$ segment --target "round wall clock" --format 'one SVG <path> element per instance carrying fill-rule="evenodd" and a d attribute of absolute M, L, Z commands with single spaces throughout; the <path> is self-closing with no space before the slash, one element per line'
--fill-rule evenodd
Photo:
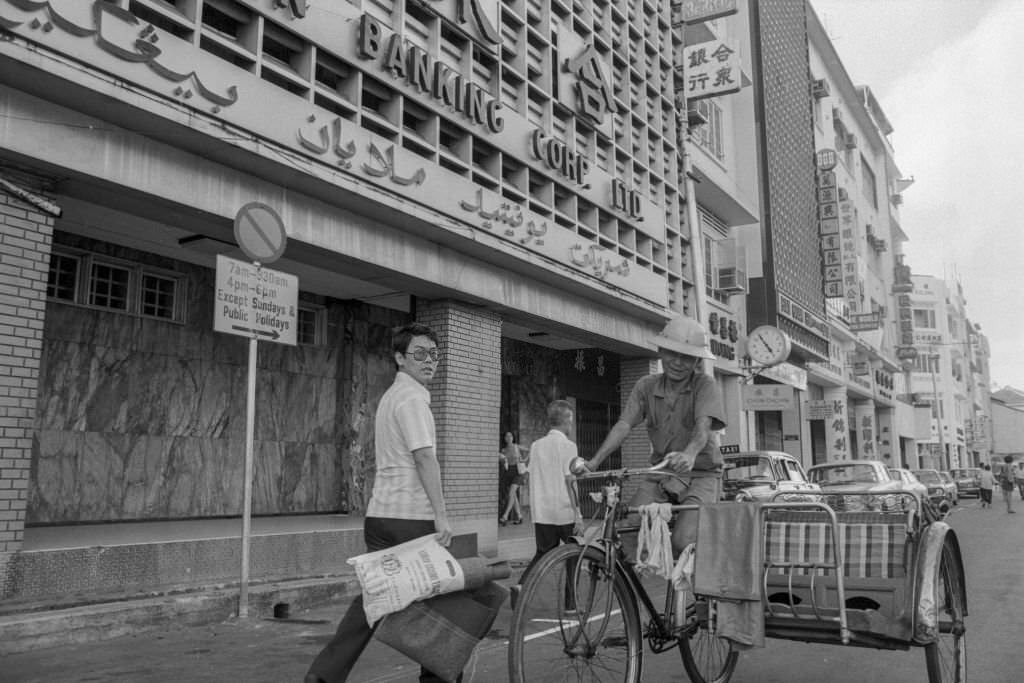
<path fill-rule="evenodd" d="M 749 332 L 747 339 L 747 354 L 754 363 L 763 366 L 774 366 L 787 360 L 791 350 L 791 342 L 787 335 L 777 327 L 769 325 L 762 325 Z"/>

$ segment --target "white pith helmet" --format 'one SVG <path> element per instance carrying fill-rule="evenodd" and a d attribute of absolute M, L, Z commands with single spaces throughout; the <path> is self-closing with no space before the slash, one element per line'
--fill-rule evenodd
<path fill-rule="evenodd" d="M 651 339 L 660 348 L 695 357 L 715 360 L 714 354 L 710 351 L 708 337 L 704 328 L 700 323 L 693 319 L 680 316 L 669 321 L 660 334 Z"/>

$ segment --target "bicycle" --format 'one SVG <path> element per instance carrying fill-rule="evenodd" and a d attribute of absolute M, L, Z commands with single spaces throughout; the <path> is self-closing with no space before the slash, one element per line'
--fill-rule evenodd
<path fill-rule="evenodd" d="M 545 554 L 525 579 L 513 616 L 509 653 L 510 680 L 516 683 L 535 683 L 545 681 L 619 681 L 637 683 L 641 679 L 644 639 L 655 654 L 678 646 L 685 669 L 694 683 L 724 683 L 731 675 L 739 655 L 728 640 L 714 636 L 715 603 L 690 594 L 678 596 L 668 581 L 662 611 L 658 608 L 631 564 L 626 561 L 616 522 L 623 514 L 639 511 L 622 504 L 620 496 L 622 482 L 633 476 L 680 477 L 657 466 L 639 469 L 624 469 L 577 474 L 577 480 L 607 479 L 601 491 L 604 514 L 600 536 L 583 545 L 565 544 Z M 673 505 L 673 511 L 698 509 L 696 505 Z M 645 626 L 640 623 L 640 605 L 650 617 Z"/>
<path fill-rule="evenodd" d="M 759 532 L 764 544 L 761 594 L 766 638 L 894 650 L 923 649 L 929 683 L 964 683 L 966 679 L 966 583 L 957 535 L 917 493 L 895 492 L 903 504 L 886 506 L 873 494 L 842 494 L 829 504 L 816 500 L 757 503 Z M 604 515 L 598 537 L 549 550 L 525 577 L 510 629 L 509 668 L 511 683 L 567 681 L 608 681 L 640 683 L 643 667 L 644 639 L 656 654 L 678 646 L 686 672 L 693 683 L 729 683 L 739 655 L 729 639 L 717 637 L 717 600 L 686 591 L 677 595 L 669 582 L 660 612 L 645 585 L 624 556 L 617 523 L 623 512 L 637 512 L 620 502 L 621 483 L 632 476 L 676 476 L 657 467 L 577 474 L 577 480 L 606 478 L 601 493 Z M 673 511 L 700 509 L 695 505 L 674 505 Z M 807 541 L 795 544 L 781 541 L 798 537 Z M 641 606 L 650 618 L 641 624 Z"/>

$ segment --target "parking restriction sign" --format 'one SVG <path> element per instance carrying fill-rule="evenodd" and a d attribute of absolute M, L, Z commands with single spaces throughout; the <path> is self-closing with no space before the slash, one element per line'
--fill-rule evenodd
<path fill-rule="evenodd" d="M 217 255 L 214 330 L 289 345 L 297 345 L 298 278 L 293 275 L 260 267 L 252 264 Z"/>

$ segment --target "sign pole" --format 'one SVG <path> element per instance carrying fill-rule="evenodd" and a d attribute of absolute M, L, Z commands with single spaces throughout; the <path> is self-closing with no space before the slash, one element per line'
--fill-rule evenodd
<path fill-rule="evenodd" d="M 251 517 L 252 499 L 252 487 L 254 456 L 254 435 L 256 379 L 258 347 L 258 339 L 254 334 L 248 341 L 248 361 L 246 407 L 246 423 L 243 501 L 241 564 L 240 593 L 238 614 L 239 618 L 246 618 L 248 614 L 248 589 L 250 566 Z M 253 263 L 259 272 L 260 263 Z"/>
<path fill-rule="evenodd" d="M 251 530 L 252 487 L 254 455 L 254 426 L 256 375 L 258 340 L 253 336 L 249 341 L 246 410 L 246 428 L 242 533 L 241 564 L 240 593 L 238 615 L 242 619 L 248 616 L 248 589 L 250 562 L 249 557 Z"/>
<path fill-rule="evenodd" d="M 283 221 L 273 208 L 260 202 L 250 202 L 239 208 L 234 221 L 234 234 L 240 248 L 252 261 L 255 274 L 243 263 L 218 255 L 215 329 L 249 337 L 246 406 L 246 422 L 241 551 L 241 570 L 238 618 L 248 617 L 252 496 L 254 460 L 254 433 L 258 339 L 260 335 L 279 343 L 296 345 L 296 317 L 298 286 L 298 278 L 267 269 L 263 272 L 262 264 L 274 262 L 284 253 L 287 239 Z"/>

